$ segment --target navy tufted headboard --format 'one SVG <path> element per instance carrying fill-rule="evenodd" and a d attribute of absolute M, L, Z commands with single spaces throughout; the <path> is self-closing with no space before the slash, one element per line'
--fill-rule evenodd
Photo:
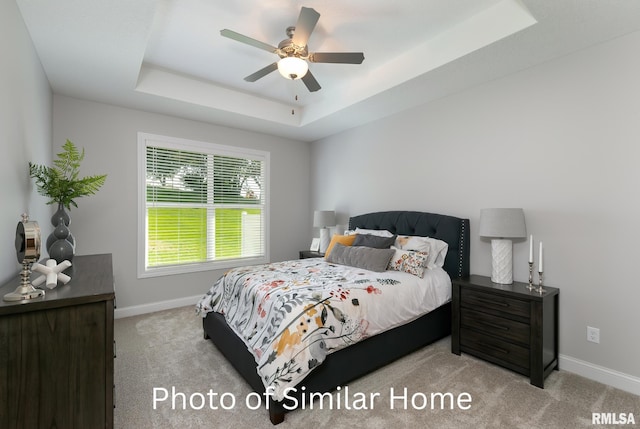
<path fill-rule="evenodd" d="M 349 219 L 349 229 L 353 230 L 357 228 L 370 229 L 385 229 L 397 235 L 404 235 L 425 236 L 435 238 L 447 242 L 449 246 L 445 262 L 443 267 L 452 278 L 468 276 L 470 268 L 469 259 L 470 255 L 469 238 L 469 220 L 446 215 L 409 211 L 385 211 L 354 216 Z"/>

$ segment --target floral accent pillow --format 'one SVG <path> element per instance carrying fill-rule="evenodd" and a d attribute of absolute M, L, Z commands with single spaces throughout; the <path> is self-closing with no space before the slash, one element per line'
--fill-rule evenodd
<path fill-rule="evenodd" d="M 397 236 L 394 246 L 404 250 L 410 250 L 426 252 L 429 254 L 427 268 L 443 267 L 448 249 L 448 243 L 440 240 L 429 237 L 415 236 Z"/>
<path fill-rule="evenodd" d="M 391 248 L 395 250 L 395 252 L 388 265 L 387 269 L 391 270 L 407 272 L 408 273 L 422 278 L 424 275 L 424 271 L 427 266 L 428 256 L 428 252 L 420 251 L 414 251 L 404 250 L 393 247 Z"/>

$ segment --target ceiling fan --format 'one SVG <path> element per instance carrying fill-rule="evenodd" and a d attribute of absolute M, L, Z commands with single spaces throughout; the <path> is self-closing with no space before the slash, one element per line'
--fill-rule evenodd
<path fill-rule="evenodd" d="M 227 29 L 221 30 L 221 35 L 252 46 L 277 54 L 281 59 L 244 78 L 245 81 L 254 82 L 277 69 L 285 78 L 293 80 L 301 79 L 310 92 L 317 91 L 322 88 L 309 70 L 308 62 L 327 63 L 362 64 L 365 55 L 361 52 L 320 52 L 310 53 L 307 46 L 307 42 L 319 19 L 320 14 L 312 8 L 302 7 L 296 26 L 287 27 L 286 32 L 288 38 L 279 43 L 278 47 L 268 44 Z"/>

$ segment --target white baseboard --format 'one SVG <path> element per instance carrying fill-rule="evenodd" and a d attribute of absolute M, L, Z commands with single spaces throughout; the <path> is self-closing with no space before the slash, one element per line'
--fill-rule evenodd
<path fill-rule="evenodd" d="M 632 393 L 640 396 L 640 378 L 616 371 L 568 356 L 560 355 L 559 360 L 560 370 L 571 372 L 592 380 Z"/>
<path fill-rule="evenodd" d="M 114 311 L 114 316 L 116 319 L 144 314 L 175 308 L 193 305 L 195 310 L 195 305 L 202 296 L 201 294 L 196 296 L 179 298 L 175 299 L 139 305 L 120 308 L 116 308 Z"/>

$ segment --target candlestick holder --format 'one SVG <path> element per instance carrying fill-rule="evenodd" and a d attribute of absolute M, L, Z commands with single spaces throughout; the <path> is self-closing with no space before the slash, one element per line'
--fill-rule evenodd
<path fill-rule="evenodd" d="M 529 262 L 529 283 L 527 287 L 527 288 L 529 291 L 533 291 L 537 289 L 536 288 L 533 284 L 533 262 Z"/>
<path fill-rule="evenodd" d="M 536 291 L 540 294 L 542 294 L 547 291 L 543 288 L 543 272 L 541 271 L 538 272 L 539 276 L 539 283 L 538 287 Z"/>

